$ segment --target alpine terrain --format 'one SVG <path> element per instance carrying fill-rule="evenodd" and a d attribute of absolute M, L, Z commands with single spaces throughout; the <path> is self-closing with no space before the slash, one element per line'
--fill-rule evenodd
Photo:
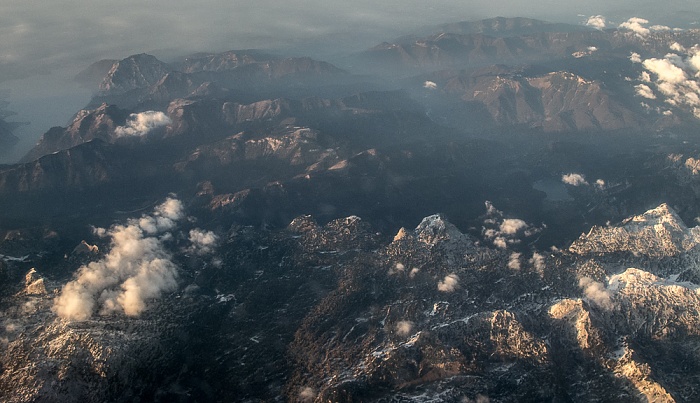
<path fill-rule="evenodd" d="M 64 125 L 50 128 L 18 162 L 0 165 L 0 401 L 11 402 L 700 402 L 700 49 L 700 30 L 659 27 L 636 17 L 613 29 L 501 17 L 426 27 L 361 51 L 321 58 L 250 49 L 198 53 L 167 58 L 143 53 L 97 61 L 76 74 L 76 80 L 93 91 L 93 98 Z M 16 125 L 0 104 L 0 151 L 17 144 Z"/>

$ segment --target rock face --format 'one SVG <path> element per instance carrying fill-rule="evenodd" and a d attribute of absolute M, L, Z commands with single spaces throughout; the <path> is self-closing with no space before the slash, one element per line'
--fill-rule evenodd
<path fill-rule="evenodd" d="M 440 77 L 432 79 L 445 94 L 454 95 L 469 105 L 462 109 L 467 113 L 472 110 L 474 120 L 498 126 L 523 126 L 553 132 L 611 130 L 638 127 L 646 120 L 641 114 L 634 112 L 613 97 L 601 82 L 592 81 L 568 72 L 553 72 L 545 74 L 528 75 L 495 68 L 481 70 L 468 75 L 462 74 L 448 78 Z M 483 112 L 487 112 L 485 120 Z"/>
<path fill-rule="evenodd" d="M 15 402 L 61 399 L 71 401 L 121 401 L 150 398 L 161 401 L 253 399 L 299 401 L 383 401 L 387 399 L 452 401 L 487 397 L 492 401 L 520 401 L 614 399 L 618 401 L 688 401 L 696 392 L 700 362 L 693 353 L 700 345 L 700 300 L 695 283 L 677 281 L 675 275 L 661 277 L 650 272 L 655 261 L 688 253 L 684 250 L 661 249 L 654 256 L 641 249 L 635 268 L 622 268 L 612 252 L 600 252 L 584 259 L 574 250 L 527 255 L 480 245 L 477 238 L 464 234 L 438 214 L 424 219 L 415 230 L 402 229 L 391 243 L 355 215 L 320 226 L 309 216 L 297 217 L 286 230 L 268 231 L 236 226 L 228 232 L 226 245 L 211 256 L 181 262 L 179 291 L 153 304 L 142 318 L 103 314 L 87 322 L 68 322 L 56 317 L 51 308 L 59 283 L 47 283 L 33 268 L 22 281 L 23 291 L 4 301 L 0 389 L 3 400 Z M 668 206 L 661 206 L 614 228 L 633 230 L 651 241 L 664 239 L 663 225 L 683 225 Z M 578 239 L 578 247 L 600 245 L 606 235 L 614 246 L 617 233 L 612 230 L 598 237 Z"/>
<path fill-rule="evenodd" d="M 138 54 L 119 61 L 113 64 L 107 74 L 103 79 L 99 86 L 99 90 L 105 93 L 110 93 L 115 95 L 125 93 L 137 89 L 154 85 L 159 81 L 170 71 L 170 67 L 153 56 L 145 54 Z"/>
<path fill-rule="evenodd" d="M 66 128 L 56 127 L 52 128 L 42 136 L 35 147 L 23 158 L 21 162 L 31 162 L 42 156 L 59 151 L 68 149 L 95 139 L 100 139 L 111 143 L 116 137 L 114 131 L 116 127 L 124 125 L 128 116 L 127 112 L 116 107 L 103 104 L 94 110 L 81 110 L 74 118 L 70 125 Z"/>
<path fill-rule="evenodd" d="M 298 92 L 302 84 L 306 87 L 315 87 L 329 84 L 329 79 L 340 79 L 347 74 L 333 65 L 306 57 L 292 58 L 278 58 L 258 52 L 237 52 L 231 51 L 217 54 L 195 54 L 178 63 L 167 64 L 150 55 L 144 54 L 134 55 L 114 63 L 99 84 L 98 94 L 90 104 L 96 106 L 100 103 L 109 103 L 125 108 L 156 108 L 161 109 L 174 99 L 187 97 L 198 98 L 205 96 L 226 97 L 246 92 L 245 99 L 250 99 L 254 93 L 269 93 L 273 87 L 278 91 L 282 88 L 288 87 Z"/>
<path fill-rule="evenodd" d="M 2 370 L 0 377 L 0 387 L 3 400 L 9 402 L 54 401 L 62 400 L 71 402 L 112 400 L 129 402 L 148 381 L 144 378 L 153 378 L 142 370 L 143 366 L 137 362 L 146 357 L 154 362 L 163 362 L 170 353 L 159 352 L 160 331 L 156 326 L 167 326 L 161 317 L 159 321 L 144 319 L 119 323 L 113 320 L 95 321 L 89 324 L 71 324 L 55 318 L 51 310 L 53 295 L 48 293 L 41 278 L 27 286 L 24 295 L 16 297 L 18 305 L 3 310 L 3 350 L 1 354 Z M 131 391 L 117 392 L 113 390 L 115 383 L 128 382 L 135 386 Z"/>
<path fill-rule="evenodd" d="M 105 182 L 113 174 L 118 174 L 120 166 L 113 165 L 113 158 L 109 152 L 105 153 L 108 144 L 98 140 L 42 157 L 34 161 L 12 166 L 6 169 L 0 169 L 0 192 L 9 195 L 17 195 L 22 192 L 30 192 L 45 189 L 63 189 L 89 187 Z"/>
<path fill-rule="evenodd" d="M 74 77 L 74 81 L 86 87 L 93 88 L 98 88 L 99 86 L 118 60 L 108 59 L 103 59 L 92 64 L 80 72 Z"/>
<path fill-rule="evenodd" d="M 593 227 L 588 234 L 583 235 L 570 246 L 569 250 L 574 253 L 582 255 L 591 254 L 602 254 L 621 252 L 626 252 L 653 257 L 676 256 L 696 248 L 700 242 L 700 228 L 696 227 L 688 229 L 675 211 L 666 204 L 662 204 L 658 207 L 648 211 L 641 215 L 626 219 L 620 226 L 612 227 Z"/>

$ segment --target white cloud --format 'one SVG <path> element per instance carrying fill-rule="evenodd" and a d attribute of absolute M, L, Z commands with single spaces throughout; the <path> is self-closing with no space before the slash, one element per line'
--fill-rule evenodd
<path fill-rule="evenodd" d="M 495 246 L 502 249 L 506 249 L 508 246 L 507 240 L 505 238 L 498 236 L 500 237 L 496 237 L 493 241 L 494 246 Z"/>
<path fill-rule="evenodd" d="M 189 240 L 191 243 L 190 251 L 200 255 L 211 254 L 216 247 L 219 239 L 217 235 L 211 231 L 202 230 L 198 228 L 196 228 L 189 231 Z"/>
<path fill-rule="evenodd" d="M 637 17 L 632 17 L 625 22 L 619 25 L 619 27 L 630 30 L 636 33 L 637 35 L 642 36 L 648 35 L 651 31 L 642 25 L 649 24 L 649 21 L 645 19 Z"/>
<path fill-rule="evenodd" d="M 670 27 L 662 25 L 652 25 L 650 28 L 650 30 L 655 31 L 670 31 L 671 29 Z"/>
<path fill-rule="evenodd" d="M 579 279 L 579 287 L 583 290 L 585 297 L 598 306 L 608 310 L 613 308 L 613 304 L 610 291 L 608 291 L 602 283 L 594 281 L 594 280 L 588 277 L 583 277 Z"/>
<path fill-rule="evenodd" d="M 485 201 L 486 213 L 489 216 L 493 216 L 502 215 L 502 212 L 497 209 L 493 204 L 493 203 L 489 201 Z"/>
<path fill-rule="evenodd" d="M 103 233 L 111 238 L 110 250 L 104 258 L 80 267 L 74 280 L 64 285 L 60 295 L 55 299 L 53 309 L 62 319 L 79 321 L 88 320 L 97 310 L 101 315 L 120 311 L 130 316 L 137 316 L 145 310 L 147 301 L 159 297 L 162 293 L 176 289 L 177 268 L 158 235 L 175 227 L 176 222 L 184 216 L 182 203 L 176 199 L 170 198 L 157 207 L 152 215 L 128 220 L 127 225 L 115 225 Z"/>
<path fill-rule="evenodd" d="M 659 81 L 677 84 L 684 82 L 687 78 L 685 72 L 673 62 L 670 58 L 664 59 L 651 58 L 644 61 L 643 66 L 649 71 L 657 75 Z"/>
<path fill-rule="evenodd" d="M 299 395 L 299 400 L 303 402 L 311 402 L 315 400 L 317 393 L 313 388 L 309 387 L 305 387 L 300 390 Z"/>
<path fill-rule="evenodd" d="M 425 81 L 423 85 L 424 88 L 429 89 L 437 89 L 437 85 L 435 82 L 431 81 Z"/>
<path fill-rule="evenodd" d="M 684 47 L 677 42 L 674 42 L 670 47 L 671 50 L 678 52 L 684 52 L 686 51 L 685 47 Z"/>
<path fill-rule="evenodd" d="M 640 63 L 642 62 L 641 57 L 638 53 L 634 52 L 631 52 L 629 58 L 629 60 L 633 62 L 634 63 Z"/>
<path fill-rule="evenodd" d="M 691 50 L 690 56 L 688 60 L 689 67 L 693 70 L 699 73 L 700 69 L 700 47 L 696 46 Z"/>
<path fill-rule="evenodd" d="M 514 252 L 510 254 L 509 260 L 507 266 L 509 269 L 516 270 L 520 270 L 521 266 L 520 260 L 521 254 L 519 253 Z"/>
<path fill-rule="evenodd" d="M 650 87 L 644 84 L 639 84 L 635 86 L 636 94 L 642 97 L 649 99 L 656 99 L 656 95 L 653 92 Z"/>
<path fill-rule="evenodd" d="M 605 17 L 601 15 L 594 15 L 596 16 L 591 16 L 587 19 L 586 24 L 586 25 L 599 30 L 603 30 L 606 26 L 607 21 Z"/>
<path fill-rule="evenodd" d="M 490 403 L 490 399 L 488 396 L 480 394 L 476 394 L 478 395 L 473 399 L 467 398 L 469 397 L 465 397 L 462 399 L 462 403 Z"/>
<path fill-rule="evenodd" d="M 170 198 L 163 203 L 155 208 L 154 214 L 150 216 L 142 216 L 138 221 L 138 226 L 146 233 L 151 235 L 162 232 L 168 231 L 172 229 L 176 226 L 176 222 L 183 218 L 183 208 L 181 203 L 178 199 Z M 100 229 L 103 236 L 106 234 L 104 229 Z"/>
<path fill-rule="evenodd" d="M 454 273 L 445 276 L 443 280 L 438 283 L 438 290 L 444 292 L 452 292 L 459 288 L 459 277 Z"/>
<path fill-rule="evenodd" d="M 136 114 L 131 114 L 125 126 L 120 126 L 115 129 L 115 135 L 119 137 L 134 136 L 144 136 L 152 130 L 172 123 L 172 121 L 165 113 L 158 111 L 147 111 Z"/>
<path fill-rule="evenodd" d="M 543 272 L 546 267 L 544 255 L 534 252 L 532 257 L 529 261 L 529 262 L 539 273 Z"/>
<path fill-rule="evenodd" d="M 504 219 L 500 226 L 501 233 L 511 235 L 515 234 L 519 231 L 524 229 L 528 227 L 527 223 L 520 219 Z"/>
<path fill-rule="evenodd" d="M 663 102 L 674 107 L 685 107 L 700 119 L 700 85 L 698 69 L 700 69 L 700 49 L 696 45 L 684 54 L 670 53 L 661 58 L 651 58 L 643 61 L 642 65 L 646 70 L 639 79 L 656 85 L 656 89 L 664 96 Z M 651 86 L 640 84 L 635 86 L 636 93 L 647 98 L 651 95 L 656 95 L 651 90 Z M 680 53 L 684 48 L 679 45 L 671 47 Z M 662 113 L 658 106 L 655 111 Z"/>
<path fill-rule="evenodd" d="M 494 207 L 490 201 L 485 201 L 486 211 L 486 217 L 483 222 L 482 233 L 484 237 L 492 242 L 497 248 L 506 249 L 509 245 L 521 243 L 521 237 L 529 237 L 541 232 L 542 228 L 532 226 L 521 219 L 515 218 L 504 218 L 504 213 Z"/>
<path fill-rule="evenodd" d="M 595 182 L 596 189 L 597 188 L 601 190 L 605 189 L 606 185 L 606 182 L 602 179 L 597 179 Z"/>
<path fill-rule="evenodd" d="M 407 336 L 411 334 L 414 326 L 414 323 L 410 321 L 400 321 L 396 323 L 396 333 L 400 336 Z"/>
<path fill-rule="evenodd" d="M 585 176 L 581 174 L 577 173 L 571 173 L 569 174 L 564 174 L 561 179 L 563 183 L 574 186 L 588 185 L 588 183 L 585 179 Z"/>
<path fill-rule="evenodd" d="M 405 269 L 405 265 L 399 262 L 397 262 L 394 266 L 389 269 L 388 274 L 391 275 L 397 274 L 400 273 L 404 273 Z"/>

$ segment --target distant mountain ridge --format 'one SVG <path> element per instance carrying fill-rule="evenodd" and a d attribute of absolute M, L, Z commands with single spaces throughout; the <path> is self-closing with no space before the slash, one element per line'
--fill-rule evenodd
<path fill-rule="evenodd" d="M 470 123 L 484 127 L 495 127 L 520 126 L 540 129 L 547 132 L 588 131 L 605 131 L 638 128 L 648 123 L 648 116 L 624 98 L 609 90 L 603 82 L 592 80 L 564 71 L 543 73 L 537 72 L 531 73 L 502 66 L 496 66 L 469 72 L 456 72 L 446 71 L 424 76 L 435 88 L 425 93 L 436 102 L 430 111 L 436 116 L 444 116 L 455 125 Z"/>
<path fill-rule="evenodd" d="M 254 51 L 241 52 L 231 51 L 215 54 L 196 54 L 171 64 L 164 63 L 153 56 L 145 54 L 134 55 L 113 63 L 99 83 L 96 96 L 91 104 L 107 103 L 129 108 L 142 106 L 155 107 L 162 107 L 174 98 L 225 95 L 227 91 L 262 91 L 271 86 L 294 85 L 319 85 L 314 82 L 324 83 L 332 78 L 337 79 L 347 73 L 328 63 L 317 61 L 307 57 L 281 58 Z M 111 61 L 100 61 L 79 74 L 76 78 L 90 77 Z"/>
<path fill-rule="evenodd" d="M 579 25 L 560 23 L 554 23 L 530 18 L 518 17 L 496 17 L 481 20 L 463 21 L 455 22 L 420 28 L 413 34 L 398 38 L 393 42 L 402 43 L 407 43 L 426 36 L 436 35 L 442 33 L 450 33 L 462 35 L 477 34 L 481 34 L 494 37 L 505 36 L 513 36 L 547 32 L 568 32 L 591 31 L 591 28 Z"/>

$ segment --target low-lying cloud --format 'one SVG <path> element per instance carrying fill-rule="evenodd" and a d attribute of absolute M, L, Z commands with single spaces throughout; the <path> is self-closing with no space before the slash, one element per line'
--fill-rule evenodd
<path fill-rule="evenodd" d="M 415 324 L 411 321 L 404 321 L 406 320 L 397 322 L 395 327 L 396 329 L 396 333 L 400 336 L 407 336 L 411 334 L 413 330 Z"/>
<path fill-rule="evenodd" d="M 505 218 L 504 213 L 496 208 L 490 201 L 486 201 L 486 217 L 483 222 L 482 233 L 485 238 L 490 241 L 498 248 L 505 249 L 510 245 L 519 244 L 522 238 L 529 237 L 541 232 L 542 228 L 536 227 L 518 218 Z"/>
<path fill-rule="evenodd" d="M 635 85 L 636 94 L 647 99 L 652 100 L 658 99 L 664 103 L 654 108 L 648 105 L 647 110 L 655 110 L 659 113 L 667 115 L 671 112 L 667 107 L 680 107 L 692 113 L 696 118 L 700 119 L 700 46 L 696 45 L 689 49 L 675 43 L 670 46 L 671 51 L 662 58 L 651 58 L 644 60 L 637 54 L 632 54 L 629 60 L 641 64 L 644 70 L 638 79 L 642 83 Z M 652 87 L 655 87 L 658 92 L 654 92 Z M 659 92 L 663 96 L 658 96 Z"/>
<path fill-rule="evenodd" d="M 638 96 L 649 99 L 656 99 L 656 96 L 648 85 L 644 84 L 640 84 L 635 86 L 635 91 Z"/>
<path fill-rule="evenodd" d="M 172 121 L 165 113 L 158 111 L 147 111 L 135 114 L 131 114 L 127 122 L 126 126 L 120 126 L 115 129 L 115 133 L 118 137 L 139 136 L 144 136 L 154 129 L 165 126 L 172 123 Z"/>
<path fill-rule="evenodd" d="M 312 402 L 316 399 L 317 394 L 316 390 L 310 387 L 303 387 L 299 392 L 299 401 L 306 402 Z"/>
<path fill-rule="evenodd" d="M 593 28 L 600 30 L 602 30 L 606 28 L 606 24 L 607 22 L 605 17 L 601 15 L 596 15 L 588 18 L 586 22 L 586 25 Z"/>
<path fill-rule="evenodd" d="M 509 256 L 509 260 L 507 266 L 509 269 L 516 270 L 520 270 L 521 266 L 520 257 L 521 257 L 521 253 L 514 252 Z"/>
<path fill-rule="evenodd" d="M 191 243 L 190 251 L 196 254 L 201 255 L 211 254 L 214 250 L 218 244 L 219 238 L 214 232 L 196 228 L 189 231 L 189 240 Z"/>
<path fill-rule="evenodd" d="M 449 293 L 454 291 L 459 288 L 459 278 L 456 274 L 452 273 L 453 274 L 446 275 L 442 281 L 438 282 L 438 290 L 442 292 L 447 292 Z"/>
<path fill-rule="evenodd" d="M 499 228 L 502 234 L 513 235 L 524 229 L 528 228 L 528 224 L 524 220 L 518 219 L 504 219 Z"/>
<path fill-rule="evenodd" d="M 645 36 L 650 33 L 650 29 L 643 26 L 649 23 L 649 21 L 645 19 L 637 17 L 633 17 L 624 22 L 619 25 L 619 28 L 627 29 L 632 31 L 641 36 Z"/>
<path fill-rule="evenodd" d="M 570 173 L 568 174 L 564 174 L 561 179 L 563 183 L 573 186 L 589 185 L 588 184 L 586 180 L 584 175 L 577 173 Z"/>
<path fill-rule="evenodd" d="M 596 305 L 604 309 L 609 310 L 614 307 L 612 300 L 610 291 L 605 288 L 604 284 L 596 281 L 588 277 L 583 277 L 579 279 L 579 286 L 583 291 L 584 294 L 587 299 Z"/>
<path fill-rule="evenodd" d="M 98 313 L 102 315 L 121 312 L 129 316 L 137 316 L 147 308 L 147 301 L 159 297 L 162 293 L 176 290 L 177 268 L 164 244 L 170 233 L 184 216 L 183 206 L 179 200 L 169 197 L 165 202 L 155 208 L 152 214 L 129 220 L 126 225 L 115 225 L 108 229 L 97 229 L 96 234 L 111 238 L 110 250 L 101 260 L 87 264 L 79 268 L 74 280 L 64 285 L 59 296 L 55 299 L 53 309 L 60 317 L 67 320 L 80 321 L 86 320 Z"/>
<path fill-rule="evenodd" d="M 545 256 L 537 252 L 534 252 L 533 255 L 529 261 L 529 262 L 537 272 L 541 273 L 546 269 L 546 265 Z"/>

